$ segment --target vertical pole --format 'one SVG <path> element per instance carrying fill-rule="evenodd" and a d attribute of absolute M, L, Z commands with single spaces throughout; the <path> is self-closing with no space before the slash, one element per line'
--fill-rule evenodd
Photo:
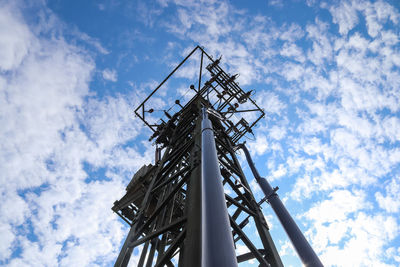
<path fill-rule="evenodd" d="M 155 164 L 157 164 L 161 159 L 161 148 L 158 147 L 158 145 L 156 145 L 155 156 Z"/>
<path fill-rule="evenodd" d="M 152 239 L 150 243 L 151 243 L 151 247 L 149 255 L 147 259 L 146 267 L 151 267 L 153 263 L 155 252 L 156 248 L 158 244 L 158 238 L 154 238 L 156 239 Z"/>
<path fill-rule="evenodd" d="M 201 267 L 201 247 L 202 242 L 201 229 L 201 199 L 202 195 L 201 172 L 201 168 L 200 164 L 201 158 L 201 153 L 200 149 L 201 145 L 201 118 L 199 115 L 193 137 L 194 139 L 194 145 L 191 152 L 190 159 L 190 163 L 193 169 L 190 175 L 187 187 L 186 214 L 187 218 L 186 229 L 186 237 L 184 242 L 183 259 L 183 266 Z"/>
<path fill-rule="evenodd" d="M 148 248 L 150 241 L 147 241 L 144 246 L 142 250 L 142 252 L 137 266 L 139 267 L 143 267 L 144 263 L 148 250 Z"/>
<path fill-rule="evenodd" d="M 203 64 L 203 57 L 204 53 L 202 49 L 201 51 L 201 61 L 200 66 L 199 77 L 198 88 L 198 92 L 200 92 L 201 81 Z"/>
<path fill-rule="evenodd" d="M 202 158 L 201 162 L 202 182 L 202 266 L 209 267 L 232 267 L 237 266 L 237 261 L 227 208 L 218 161 L 213 129 L 205 108 L 203 108 L 202 115 Z"/>
<path fill-rule="evenodd" d="M 248 150 L 244 144 L 240 146 L 245 153 L 249 166 L 266 197 L 277 216 L 287 234 L 291 241 L 295 249 L 301 260 L 305 266 L 316 267 L 322 267 L 323 265 L 295 222 L 281 201 L 279 197 L 276 193 L 276 189 L 273 189 L 266 179 L 261 177 L 255 167 Z"/>

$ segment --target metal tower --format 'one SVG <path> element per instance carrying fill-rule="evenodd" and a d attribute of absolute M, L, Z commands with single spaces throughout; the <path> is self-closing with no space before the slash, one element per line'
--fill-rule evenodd
<path fill-rule="evenodd" d="M 276 194 L 277 188 L 271 188 L 264 178 L 259 177 L 247 150 L 240 141 L 246 135 L 252 134 L 252 129 L 264 115 L 263 110 L 251 99 L 252 91 L 244 92 L 235 81 L 237 75 L 229 75 L 220 66 L 220 59 L 214 60 L 198 45 L 135 110 L 136 115 L 152 130 L 153 134 L 150 138 L 157 145 L 155 164 L 144 165 L 133 177 L 126 189 L 126 194 L 119 200 L 115 202 L 112 209 L 131 227 L 117 260 L 114 266 L 127 266 L 134 247 L 141 247 L 139 266 L 236 266 L 240 263 L 249 261 L 257 266 L 283 266 L 260 208 L 262 202 L 278 203 L 277 214 L 304 263 L 310 266 L 323 266 L 313 262 L 315 254 L 310 247 L 304 257 L 301 256 L 303 247 L 309 245 L 283 206 Z M 195 54 L 200 54 L 198 86 L 190 85 L 191 98 L 174 100 L 169 110 L 159 110 L 151 100 L 158 91 L 183 64 Z M 238 149 L 243 149 L 256 179 L 260 184 L 266 196 L 262 201 L 256 201 L 236 155 Z M 293 225 L 285 226 L 287 219 Z M 299 233 L 304 240 L 297 241 Z M 300 251 L 294 243 L 299 243 Z M 203 73 L 203 64 L 207 71 Z"/>

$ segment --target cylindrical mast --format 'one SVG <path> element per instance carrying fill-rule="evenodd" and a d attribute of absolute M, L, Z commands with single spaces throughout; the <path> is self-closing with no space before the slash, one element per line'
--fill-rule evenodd
<path fill-rule="evenodd" d="M 208 118 L 207 111 L 203 107 L 202 126 L 202 158 L 201 162 L 202 168 L 202 266 L 213 267 L 228 267 L 237 266 L 237 261 L 227 208 L 219 166 L 213 129 L 211 122 Z"/>

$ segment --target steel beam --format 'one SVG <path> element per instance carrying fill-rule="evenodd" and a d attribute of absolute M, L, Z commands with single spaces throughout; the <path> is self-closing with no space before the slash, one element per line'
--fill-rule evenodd
<path fill-rule="evenodd" d="M 193 169 L 189 178 L 187 186 L 187 195 L 185 211 L 187 217 L 186 230 L 186 238 L 184 242 L 183 257 L 183 266 L 201 267 L 201 258 L 202 240 L 201 229 L 202 231 L 201 222 L 201 199 L 202 195 L 201 170 L 200 162 L 201 160 L 201 153 L 200 149 L 201 145 L 201 117 L 199 117 L 196 123 L 194 138 L 195 145 L 192 148 L 190 159 L 190 164 Z"/>

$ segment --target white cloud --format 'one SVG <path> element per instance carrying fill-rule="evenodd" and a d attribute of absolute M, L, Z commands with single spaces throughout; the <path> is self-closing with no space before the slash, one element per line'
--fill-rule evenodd
<path fill-rule="evenodd" d="M 271 214 L 267 214 L 269 215 L 264 215 L 264 217 L 268 225 L 270 231 L 271 230 L 275 227 L 275 224 L 271 223 L 276 221 L 274 221 L 274 216 Z"/>
<path fill-rule="evenodd" d="M 268 114 L 281 114 L 282 111 L 286 108 L 286 104 L 278 98 L 280 97 L 273 92 L 263 91 L 256 94 L 256 100 L 258 105 L 262 108 L 263 108 L 265 113 Z"/>
<path fill-rule="evenodd" d="M 386 254 L 388 258 L 393 259 L 398 263 L 400 263 L 400 256 L 397 255 L 400 255 L 400 247 L 399 249 L 398 247 L 396 252 L 396 248 L 392 247 L 391 247 L 386 250 Z"/>
<path fill-rule="evenodd" d="M 400 140 L 400 121 L 398 117 L 387 117 L 381 121 L 382 125 L 381 124 L 382 128 L 380 129 L 379 130 L 383 133 L 381 134 L 393 143 Z"/>
<path fill-rule="evenodd" d="M 0 223 L 0 233 L 2 237 L 2 241 L 0 245 L 0 260 L 4 260 L 10 257 L 13 251 L 12 250 L 12 244 L 15 239 L 15 235 L 11 227 L 8 223 Z"/>
<path fill-rule="evenodd" d="M 286 167 L 282 164 L 280 164 L 277 169 L 272 171 L 271 176 L 269 178 L 270 181 L 273 181 L 277 179 L 281 178 L 286 175 L 287 171 Z"/>
<path fill-rule="evenodd" d="M 296 44 L 292 43 L 284 43 L 284 44 L 280 52 L 281 55 L 284 56 L 295 59 L 296 61 L 303 62 L 305 61 L 305 58 L 303 52 Z"/>
<path fill-rule="evenodd" d="M 352 192 L 345 190 L 336 190 L 329 194 L 330 199 L 322 201 L 321 203 L 318 203 L 304 215 L 311 220 L 319 222 L 329 222 L 340 221 L 346 219 L 349 213 L 355 212 L 361 210 L 368 209 L 372 206 L 367 202 L 365 193 L 361 191 Z"/>
<path fill-rule="evenodd" d="M 295 189 L 291 192 L 290 197 L 294 199 L 295 200 L 299 201 L 305 198 L 310 198 L 312 193 L 317 189 L 317 186 L 314 184 L 309 175 L 306 175 L 306 176 L 299 178 L 298 177 L 294 186 Z M 288 166 L 291 166 L 290 162 Z"/>
<path fill-rule="evenodd" d="M 102 71 L 103 80 L 104 79 L 109 81 L 116 82 L 117 80 L 117 74 L 116 70 L 106 69 Z"/>
<path fill-rule="evenodd" d="M 29 48 L 29 54 L 25 55 L 24 63 L 9 76 L 5 75 L 3 77 L 6 81 L 1 86 L 1 126 L 0 134 L 4 140 L 10 140 L 1 144 L 1 161 L 8 163 L 2 165 L 3 179 L 13 177 L 8 184 L 12 189 L 22 185 L 29 186 L 39 186 L 50 172 L 43 163 L 52 154 L 54 146 L 64 144 L 60 135 L 66 128 L 73 127 L 75 109 L 80 107 L 88 90 L 87 83 L 94 65 L 85 55 L 80 53 L 66 43 L 60 40 L 48 41 L 32 37 L 26 44 Z"/>
<path fill-rule="evenodd" d="M 21 20 L 19 12 L 14 12 L 12 4 L 2 3 L 0 7 L 0 70 L 3 71 L 11 70 L 19 66 L 27 54 L 32 41 L 33 36 L 26 25 L 19 20 Z"/>
<path fill-rule="evenodd" d="M 285 137 L 287 132 L 286 127 L 282 126 L 283 127 L 280 127 L 276 125 L 273 125 L 269 130 L 269 134 L 271 138 L 278 140 L 280 140 Z"/>
<path fill-rule="evenodd" d="M 389 212 L 393 213 L 397 213 L 400 209 L 400 202 L 399 198 L 400 192 L 400 182 L 398 178 L 393 180 L 385 187 L 386 195 L 385 197 L 381 192 L 377 192 L 376 191 L 375 196 L 380 207 L 386 211 Z"/>
<path fill-rule="evenodd" d="M 99 52 L 104 55 L 106 55 L 110 53 L 99 41 L 92 37 L 91 37 L 85 33 L 81 32 L 80 33 L 77 29 L 75 34 L 81 39 L 87 43 L 91 45 Z M 100 10 L 104 10 L 104 5 L 99 4 L 98 6 Z M 103 9 L 101 9 L 101 6 L 103 6 Z"/>
<path fill-rule="evenodd" d="M 339 5 L 337 6 L 333 6 L 329 7 L 329 9 L 332 15 L 334 23 L 338 24 L 339 28 L 339 33 L 343 35 L 347 35 L 349 31 L 355 27 L 357 25 L 359 21 L 358 17 L 357 10 L 353 5 L 351 1 L 341 1 Z"/>
<path fill-rule="evenodd" d="M 261 155 L 265 153 L 267 151 L 268 147 L 268 142 L 265 136 L 261 135 L 259 136 L 257 136 L 255 141 L 251 142 L 249 142 L 247 146 L 248 146 L 250 152 L 255 155 Z"/>
<path fill-rule="evenodd" d="M 372 37 L 376 37 L 382 28 L 380 21 L 384 20 L 389 16 L 388 12 L 380 12 L 378 16 L 376 8 L 377 6 L 379 9 L 379 11 L 382 11 L 382 6 L 383 8 L 384 9 L 389 8 L 390 10 L 391 6 L 390 5 L 386 5 L 379 1 L 377 5 L 366 4 L 368 5 L 363 6 L 363 11 L 365 15 L 368 34 Z"/>
<path fill-rule="evenodd" d="M 280 8 L 284 6 L 284 4 L 282 0 L 269 0 L 268 3 L 268 5 L 277 7 L 281 7 Z"/>
<path fill-rule="evenodd" d="M 351 266 L 366 266 L 370 265 L 377 266 L 392 266 L 385 263 L 384 250 L 385 244 L 391 241 L 398 234 L 399 228 L 395 218 L 380 214 L 373 216 L 367 215 L 361 211 L 354 219 L 350 219 L 343 224 L 347 224 L 347 229 L 346 234 L 351 238 L 347 241 L 345 241 L 343 246 L 327 246 L 323 251 L 321 258 L 326 265 Z M 337 225 L 332 224 L 327 228 L 321 228 L 319 234 L 329 233 L 337 228 Z"/>
<path fill-rule="evenodd" d="M 281 256 L 292 255 L 296 255 L 295 252 L 295 251 L 291 242 L 289 241 L 284 242 L 280 247 L 279 254 Z"/>
<path fill-rule="evenodd" d="M 294 80 L 300 81 L 300 80 L 304 75 L 304 69 L 301 65 L 292 63 L 286 63 L 282 71 L 282 75 L 289 81 L 296 81 Z"/>
<path fill-rule="evenodd" d="M 275 33 L 279 39 L 286 41 L 293 42 L 298 40 L 302 38 L 305 34 L 305 31 L 297 24 L 293 23 L 289 25 L 283 25 L 283 27 L 278 30 L 280 31 Z"/>
<path fill-rule="evenodd" d="M 315 24 L 309 24 L 306 28 L 307 32 L 307 36 L 310 41 L 312 41 L 312 49 L 309 50 L 307 54 L 308 59 L 317 66 L 321 66 L 325 60 L 330 61 L 333 55 L 333 49 L 332 44 L 331 37 L 328 33 L 328 24 L 317 19 Z"/>
<path fill-rule="evenodd" d="M 123 236 L 122 225 L 112 213 L 110 207 L 115 199 L 123 193 L 122 176 L 129 177 L 144 162 L 148 163 L 152 157 L 150 145 L 144 146 L 144 154 L 121 145 L 138 135 L 139 128 L 129 116 L 130 104 L 136 104 L 135 96 L 120 96 L 103 100 L 90 100 L 88 87 L 94 68 L 93 60 L 82 50 L 70 44 L 55 33 L 59 31 L 50 20 L 43 31 L 50 31 L 52 38 L 35 35 L 18 15 L 17 9 L 6 9 L 3 5 L 0 11 L 16 30 L 5 33 L 8 37 L 1 40 L 3 47 L 17 49 L 14 53 L 15 57 L 5 58 L 2 67 L 8 71 L 0 74 L 0 124 L 0 139 L 9 141 L 1 143 L 0 163 L 1 203 L 2 216 L 0 222 L 3 242 L 0 248 L 1 260 L 8 260 L 10 266 L 58 266 L 81 266 L 90 265 L 99 260 L 110 262 L 114 260 L 117 254 L 117 249 Z M 83 165 L 84 161 L 95 168 L 107 166 L 107 170 L 103 181 L 96 181 L 100 177 L 88 177 Z M 18 258 L 9 259 L 11 252 L 20 249 Z M 93 180 L 88 185 L 86 179 Z"/>

